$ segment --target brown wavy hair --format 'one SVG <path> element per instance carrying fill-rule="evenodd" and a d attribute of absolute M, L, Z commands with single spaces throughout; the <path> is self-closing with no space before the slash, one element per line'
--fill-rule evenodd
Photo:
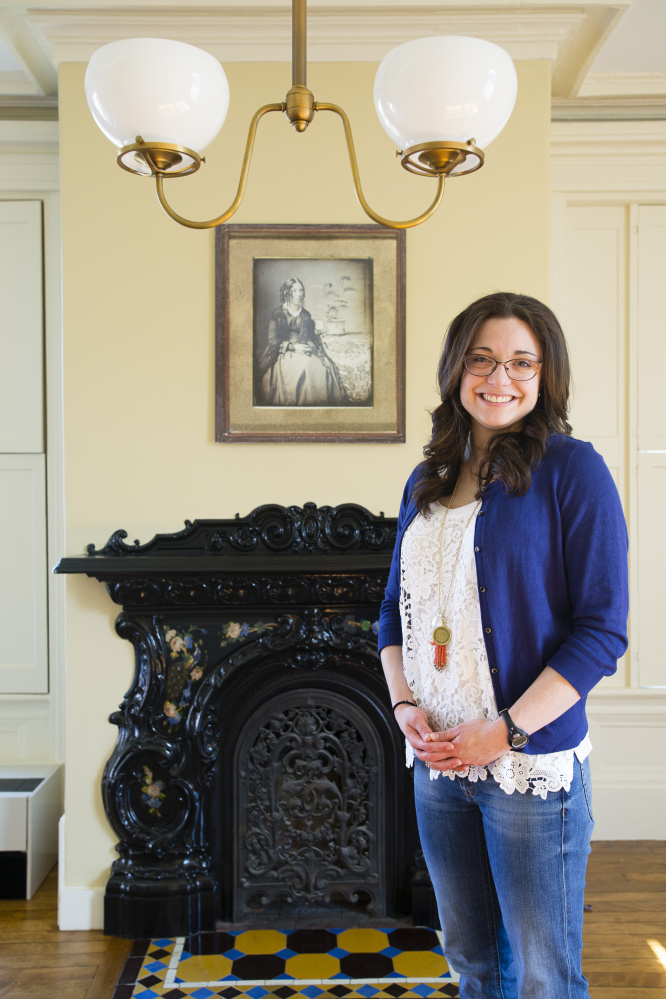
<path fill-rule="evenodd" d="M 461 403 L 460 388 L 464 367 L 463 361 L 480 327 L 489 319 L 518 319 L 527 325 L 540 345 L 542 354 L 540 393 L 535 408 L 524 418 L 518 431 L 498 432 L 491 440 L 488 452 L 479 469 L 479 489 L 492 480 L 500 480 L 509 494 L 522 495 L 529 489 L 533 470 L 543 458 L 549 437 L 554 434 L 571 435 L 571 428 L 567 420 L 570 385 L 570 367 L 565 337 L 556 316 L 545 304 L 530 296 L 498 291 L 472 303 L 451 322 L 447 332 L 437 372 L 441 403 L 432 413 L 432 437 L 424 452 L 421 475 L 414 490 L 414 499 L 420 512 L 427 517 L 431 503 L 451 493 L 461 467 L 471 427 L 471 417 Z"/>

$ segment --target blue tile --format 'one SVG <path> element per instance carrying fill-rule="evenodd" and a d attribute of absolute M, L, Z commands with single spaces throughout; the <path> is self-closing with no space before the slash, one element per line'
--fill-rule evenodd
<path fill-rule="evenodd" d="M 401 953 L 401 951 L 394 947 L 390 946 L 378 952 L 385 956 L 392 958 Z"/>
<path fill-rule="evenodd" d="M 175 940 L 171 938 L 161 938 L 163 939 L 155 940 L 151 941 L 152 946 L 158 948 L 164 948 L 175 944 Z"/>
<path fill-rule="evenodd" d="M 367 984 L 355 989 L 358 993 L 366 997 L 366 999 L 372 999 L 378 992 L 380 988 L 373 986 Z"/>
<path fill-rule="evenodd" d="M 244 952 L 235 948 L 225 952 L 223 956 L 232 960 L 245 956 Z"/>
<path fill-rule="evenodd" d="M 384 977 L 398 979 L 403 979 L 407 977 L 407 976 L 396 971 L 393 971 L 389 973 Z"/>
<path fill-rule="evenodd" d="M 348 981 L 350 979 L 350 975 L 340 972 L 334 974 L 329 978 L 336 979 L 344 979 Z"/>
<path fill-rule="evenodd" d="M 192 999 L 210 999 L 210 997 L 215 996 L 214 992 L 207 988 L 200 988 L 190 993 L 189 994 Z"/>
<path fill-rule="evenodd" d="M 286 973 L 282 973 L 282 974 L 275 976 L 275 980 L 294 981 L 296 980 L 294 976 Z"/>
<path fill-rule="evenodd" d="M 412 986 L 412 990 L 424 998 L 430 996 L 435 989 L 436 988 L 432 985 L 419 984 L 419 985 Z"/>
<path fill-rule="evenodd" d="M 288 948 L 285 948 L 275 953 L 277 957 L 287 959 L 296 956 L 297 952 L 292 950 Z"/>
<path fill-rule="evenodd" d="M 263 997 L 269 994 L 268 990 L 260 986 L 257 986 L 247 990 L 246 994 L 252 998 L 250 999 L 263 999 Z"/>
<path fill-rule="evenodd" d="M 149 964 L 144 965 L 144 968 L 152 973 L 163 970 L 169 966 L 160 961 L 154 961 Z"/>
<path fill-rule="evenodd" d="M 322 994 L 324 990 L 322 988 L 315 986 L 308 986 L 301 990 L 301 994 L 306 996 L 310 999 L 315 999 Z"/>
<path fill-rule="evenodd" d="M 141 999 L 159 999 L 158 994 L 154 990 L 148 989 L 138 994 Z"/>
<path fill-rule="evenodd" d="M 350 952 L 341 948 L 337 947 L 328 952 L 332 956 L 338 959 L 347 956 Z"/>

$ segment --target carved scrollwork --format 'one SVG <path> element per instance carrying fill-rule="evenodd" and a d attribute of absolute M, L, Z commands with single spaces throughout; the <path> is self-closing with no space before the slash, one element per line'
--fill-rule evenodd
<path fill-rule="evenodd" d="M 395 529 L 392 522 L 385 522 L 383 516 L 375 517 L 364 508 L 355 504 L 346 504 L 336 507 L 318 507 L 313 503 L 307 503 L 302 507 L 292 506 L 287 508 L 276 505 L 267 505 L 257 508 L 249 517 L 213 531 L 207 536 L 206 547 L 208 551 L 221 552 L 227 549 L 243 553 L 250 553 L 261 548 L 274 553 L 295 552 L 343 552 L 361 548 L 371 551 L 380 551 L 392 545 L 395 539 Z"/>

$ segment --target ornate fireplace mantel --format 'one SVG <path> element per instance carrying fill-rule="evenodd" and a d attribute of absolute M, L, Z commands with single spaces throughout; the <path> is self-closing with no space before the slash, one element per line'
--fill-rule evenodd
<path fill-rule="evenodd" d="M 105 933 L 132 938 L 213 930 L 217 922 L 239 925 L 277 919 L 285 906 L 290 926 L 325 919 L 403 919 L 411 913 L 418 921 L 433 922 L 432 899 L 420 857 L 401 733 L 395 725 L 377 654 L 376 627 L 395 539 L 396 522 L 354 504 L 319 508 L 310 502 L 302 507 L 261 506 L 244 518 L 187 522 L 184 531 L 128 545 L 125 531 L 116 531 L 101 550 L 89 545 L 85 556 L 61 559 L 54 572 L 86 574 L 105 583 L 113 600 L 123 608 L 116 622 L 117 633 L 135 646 L 135 672 L 132 686 L 110 721 L 119 727 L 117 745 L 104 771 L 103 792 L 106 814 L 120 841 L 105 896 Z"/>

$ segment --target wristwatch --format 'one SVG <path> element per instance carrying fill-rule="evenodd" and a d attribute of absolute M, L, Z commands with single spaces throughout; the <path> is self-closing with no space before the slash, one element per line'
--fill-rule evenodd
<path fill-rule="evenodd" d="M 509 738 L 509 743 L 512 749 L 522 749 L 528 743 L 529 739 L 528 733 L 516 726 L 512 720 L 507 709 L 500 710 L 500 715 L 507 725 Z"/>

